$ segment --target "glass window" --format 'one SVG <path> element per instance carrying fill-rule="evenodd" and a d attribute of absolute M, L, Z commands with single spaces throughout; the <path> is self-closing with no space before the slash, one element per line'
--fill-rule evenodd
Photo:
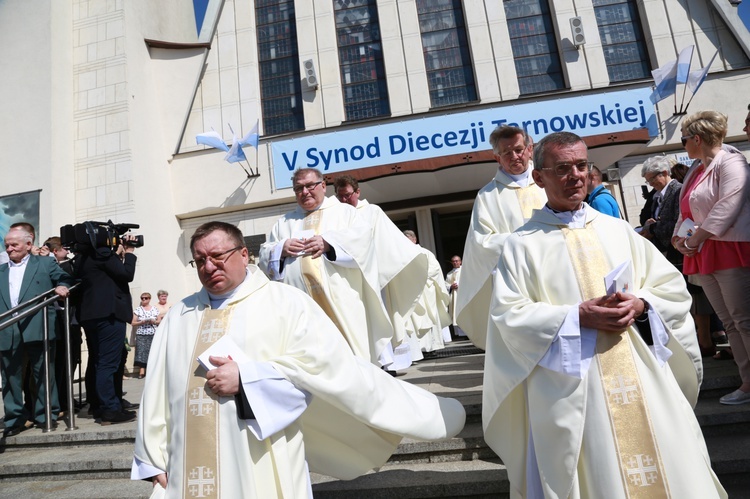
<path fill-rule="evenodd" d="M 650 62 L 640 22 L 637 6 L 635 0 L 593 0 L 594 9 L 609 76 L 611 82 L 619 82 L 646 78 L 650 77 Z"/>
<path fill-rule="evenodd" d="M 564 80 L 557 46 L 556 35 L 552 21 L 547 0 L 503 0 L 520 91 L 522 95 L 556 90 L 565 88 Z"/>
<path fill-rule="evenodd" d="M 375 0 L 333 0 L 342 84 L 343 89 L 346 120 L 353 121 L 390 115 L 390 110 L 381 43 L 377 10 Z"/>
<path fill-rule="evenodd" d="M 304 129 L 304 120 L 301 95 L 301 80 L 297 48 L 297 39 L 293 0 L 264 0 L 256 2 L 257 38 L 258 43 L 261 101 L 264 135 L 272 135 Z"/>
<path fill-rule="evenodd" d="M 417 9 L 432 107 L 456 105 L 477 100 L 476 88 L 461 4 L 461 0 L 417 0 Z"/>

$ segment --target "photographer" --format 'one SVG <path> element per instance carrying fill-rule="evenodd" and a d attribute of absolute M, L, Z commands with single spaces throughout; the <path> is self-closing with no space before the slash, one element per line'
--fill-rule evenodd
<path fill-rule="evenodd" d="M 82 296 L 78 314 L 78 319 L 86 334 L 90 357 L 93 361 L 93 369 L 87 369 L 86 377 L 88 398 L 95 418 L 100 418 L 102 424 L 112 424 L 130 421 L 136 417 L 134 412 L 124 410 L 116 391 L 115 380 L 120 362 L 126 334 L 126 323 L 130 323 L 132 316 L 132 301 L 128 285 L 134 278 L 137 258 L 134 253 L 135 236 L 123 236 L 115 251 L 108 248 L 99 248 L 95 251 L 84 252 L 75 259 L 75 276 L 82 281 Z M 92 388 L 95 392 L 93 398 Z"/>

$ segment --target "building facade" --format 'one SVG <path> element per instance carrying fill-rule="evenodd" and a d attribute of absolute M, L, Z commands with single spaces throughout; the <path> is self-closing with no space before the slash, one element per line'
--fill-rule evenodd
<path fill-rule="evenodd" d="M 694 45 L 693 70 L 711 64 L 708 77 L 692 99 L 687 112 L 713 108 L 729 115 L 729 143 L 750 153 L 743 127 L 750 84 L 750 33 L 728 0 L 159 0 L 86 0 L 46 1 L 8 0 L 0 3 L 0 36 L 3 64 L 0 81 L 1 196 L 39 191 L 39 239 L 57 234 L 61 225 L 92 220 L 138 223 L 147 244 L 136 253 L 140 255 L 133 294 L 166 288 L 175 300 L 199 287 L 190 265 L 189 237 L 199 224 L 216 218 L 237 224 L 253 245 L 261 242 L 279 216 L 295 206 L 289 177 L 296 167 L 315 166 L 331 179 L 345 172 L 359 178 L 363 197 L 382 206 L 399 226 L 416 230 L 422 245 L 433 250 L 447 269 L 452 254 L 461 252 L 474 196 L 494 175 L 496 167 L 486 139 L 499 122 L 523 125 L 536 140 L 555 130 L 571 130 L 585 137 L 596 165 L 609 172 L 627 218 L 636 224 L 642 202 L 640 164 L 655 153 L 685 157 L 680 144 L 680 111 L 692 96 L 678 84 L 676 96 L 651 104 L 652 70 L 674 60 L 684 47 Z M 196 144 L 196 135 L 213 129 L 230 145 L 257 125 L 260 133 L 258 148 L 244 147 L 248 162 L 226 163 L 223 151 Z"/>

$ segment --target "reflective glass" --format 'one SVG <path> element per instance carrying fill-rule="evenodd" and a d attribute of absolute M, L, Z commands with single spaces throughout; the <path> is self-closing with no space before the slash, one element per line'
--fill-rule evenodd
<path fill-rule="evenodd" d="M 264 135 L 272 135 L 304 129 L 304 117 L 301 102 L 301 79 L 297 46 L 296 23 L 293 0 L 256 0 L 256 32 L 258 47 L 261 101 Z"/>

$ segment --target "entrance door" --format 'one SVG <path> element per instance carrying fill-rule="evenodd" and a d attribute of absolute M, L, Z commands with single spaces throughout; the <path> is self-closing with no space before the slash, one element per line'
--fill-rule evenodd
<path fill-rule="evenodd" d="M 457 255 L 462 256 L 465 242 L 471 218 L 471 210 L 458 212 L 444 213 L 432 212 L 433 226 L 436 242 L 436 256 L 443 270 L 444 274 L 449 271 L 452 267 L 450 260 L 453 255 Z"/>

